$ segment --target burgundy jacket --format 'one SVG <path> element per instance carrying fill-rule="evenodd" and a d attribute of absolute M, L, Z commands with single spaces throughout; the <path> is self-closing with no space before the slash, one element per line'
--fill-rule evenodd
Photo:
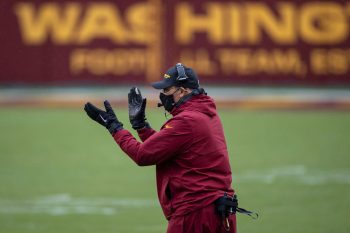
<path fill-rule="evenodd" d="M 114 138 L 124 152 L 140 166 L 156 165 L 157 185 L 158 197 L 164 213 L 167 219 L 177 216 L 181 216 L 204 207 L 212 203 L 226 192 L 233 196 L 233 190 L 231 187 L 232 178 L 225 138 L 221 122 L 216 110 L 213 99 L 203 94 L 195 96 L 172 111 L 173 118 L 169 119 L 161 128 L 159 132 L 149 128 L 138 130 L 138 133 L 143 143 L 139 142 L 126 130 L 120 130 L 113 135 Z"/>

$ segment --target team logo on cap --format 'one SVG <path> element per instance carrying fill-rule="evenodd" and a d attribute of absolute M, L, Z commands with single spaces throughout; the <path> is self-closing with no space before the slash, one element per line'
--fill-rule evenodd
<path fill-rule="evenodd" d="M 167 78 L 165 79 L 172 77 L 170 75 L 166 74 L 164 74 L 164 78 Z"/>

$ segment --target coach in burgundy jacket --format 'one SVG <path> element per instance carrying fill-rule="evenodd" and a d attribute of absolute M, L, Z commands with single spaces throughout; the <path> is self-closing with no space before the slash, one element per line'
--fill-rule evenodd
<path fill-rule="evenodd" d="M 173 109 L 170 113 L 174 116 L 164 124 L 159 132 L 147 127 L 137 131 L 143 143 L 138 142 L 128 130 L 121 130 L 113 135 L 115 140 L 124 152 L 140 166 L 156 165 L 157 177 L 157 187 L 159 200 L 166 218 L 169 219 L 173 216 L 184 215 L 188 213 L 199 209 L 212 203 L 225 192 L 233 194 L 231 187 L 231 172 L 225 139 L 224 137 L 222 125 L 218 116 L 214 102 L 211 98 L 203 94 L 198 94 L 177 108 Z"/>
<path fill-rule="evenodd" d="M 223 232 L 221 219 L 215 212 L 214 201 L 226 193 L 231 196 L 234 194 L 231 185 L 231 171 L 225 138 L 222 125 L 213 100 L 199 86 L 197 77 L 192 69 L 178 65 L 169 69 L 164 76 L 164 80 L 153 84 L 156 89 L 163 89 L 164 93 L 174 90 L 171 94 L 161 94 L 160 97 L 163 105 L 170 112 L 173 117 L 164 123 L 159 132 L 152 129 L 147 123 L 141 128 L 136 128 L 142 142 L 137 141 L 129 131 L 123 129 L 122 125 L 116 130 L 110 130 L 115 140 L 120 147 L 133 161 L 140 166 L 156 165 L 157 187 L 159 200 L 164 213 L 169 222 L 168 233 L 195 232 Z M 236 232 L 235 216 L 230 216 L 231 228 L 229 232 Z M 108 118 L 108 115 L 101 114 L 94 118 Z M 109 108 L 113 112 L 108 104 L 106 108 L 108 114 Z M 186 76 L 184 80 L 180 80 L 182 76 Z M 130 93 L 129 95 L 129 110 L 130 108 Z M 114 127 L 105 126 L 109 129 Z M 185 94 L 181 95 L 182 90 Z"/>

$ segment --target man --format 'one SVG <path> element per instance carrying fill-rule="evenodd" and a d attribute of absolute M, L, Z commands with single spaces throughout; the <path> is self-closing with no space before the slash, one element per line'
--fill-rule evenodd
<path fill-rule="evenodd" d="M 193 70 L 179 63 L 167 70 L 163 80 L 152 84 L 154 88 L 163 90 L 160 94 L 161 104 L 173 117 L 164 123 L 159 132 L 154 131 L 147 122 L 145 115 L 146 99 L 143 99 L 138 88 L 131 88 L 129 95 L 129 117 L 133 128 L 137 130 L 142 143 L 137 141 L 127 130 L 123 129 L 123 125 L 117 118 L 108 101 L 103 102 L 107 111 L 100 110 L 88 102 L 84 108 L 89 117 L 107 128 L 116 142 L 125 153 L 140 166 L 156 165 L 158 197 L 165 216 L 169 221 L 167 233 L 236 232 L 236 219 L 234 213 L 238 204 L 233 197 L 234 193 L 231 187 L 231 169 L 222 125 L 213 100 L 200 88 L 197 76 Z"/>

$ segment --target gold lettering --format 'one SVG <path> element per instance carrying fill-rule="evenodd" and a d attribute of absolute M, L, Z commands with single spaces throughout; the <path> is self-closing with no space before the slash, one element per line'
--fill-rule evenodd
<path fill-rule="evenodd" d="M 43 43 L 51 36 L 52 41 L 57 44 L 67 44 L 72 42 L 72 35 L 81 11 L 79 5 L 74 3 L 67 3 L 63 9 L 56 3 L 45 3 L 36 10 L 33 3 L 21 3 L 15 6 L 15 13 L 18 17 L 22 38 L 24 43 L 30 45 L 38 45 Z"/>
<path fill-rule="evenodd" d="M 146 53 L 144 49 L 117 49 L 113 50 L 99 49 L 94 49 L 90 50 L 86 49 L 76 49 L 71 53 L 70 60 L 70 68 L 71 72 L 75 75 L 85 72 L 95 75 L 105 75 L 109 74 L 118 75 L 124 75 L 128 74 L 133 75 L 139 75 L 145 73 L 146 69 Z"/>
<path fill-rule="evenodd" d="M 187 2 L 182 2 L 177 5 L 175 11 L 176 11 L 175 24 L 175 36 L 177 40 L 180 44 L 191 44 L 194 40 L 194 34 L 198 32 L 203 32 L 207 33 L 208 38 L 211 42 L 215 44 L 221 44 L 224 38 L 223 34 L 224 32 L 222 25 L 223 25 L 222 8 L 220 3 L 207 3 L 204 5 L 206 10 L 206 14 L 196 15 L 193 12 L 192 6 Z"/>
<path fill-rule="evenodd" d="M 349 69 L 348 65 L 348 61 L 347 54 L 348 51 L 340 49 L 332 49 L 329 51 L 328 58 L 329 62 L 330 70 L 331 73 L 337 75 L 342 75 L 347 73 Z"/>
<path fill-rule="evenodd" d="M 303 63 L 299 53 L 296 49 L 289 49 L 285 51 L 279 50 L 280 49 L 275 49 L 274 51 L 273 49 L 274 64 L 276 68 L 280 73 L 289 74 L 294 74 L 302 76 L 305 76 L 307 72 L 306 67 L 307 66 Z"/>
<path fill-rule="evenodd" d="M 250 60 L 251 60 L 251 62 L 252 68 L 256 70 L 256 72 L 259 72 L 271 74 L 275 73 L 275 69 L 273 69 L 273 61 L 269 55 L 269 51 L 263 49 L 259 49 L 253 53 Z"/>
<path fill-rule="evenodd" d="M 217 69 L 215 63 L 211 58 L 209 53 L 206 49 L 202 48 L 195 51 L 186 49 L 182 51 L 181 50 L 180 61 L 183 63 L 194 68 L 199 74 L 208 75 L 212 75 L 216 73 Z"/>
<path fill-rule="evenodd" d="M 153 6 L 148 3 L 139 3 L 131 6 L 127 11 L 126 16 L 128 24 L 130 28 L 128 35 L 131 41 L 137 42 L 139 43 L 148 44 L 156 40 L 155 36 L 160 36 L 149 32 L 154 32 L 157 25 L 155 14 L 156 14 L 155 10 L 156 10 Z"/>
<path fill-rule="evenodd" d="M 268 50 L 264 49 L 259 49 L 255 50 L 249 49 L 219 49 L 217 52 L 217 57 L 222 71 L 225 75 L 229 75 L 235 73 L 242 75 L 250 75 L 259 73 L 274 74 L 290 74 L 302 76 L 305 76 L 307 71 L 306 66 L 303 62 L 297 50 L 293 49 L 288 50 L 284 51 L 279 49 Z"/>
<path fill-rule="evenodd" d="M 244 20 L 243 21 L 242 12 L 242 7 L 241 7 L 237 4 L 230 3 L 227 8 L 228 12 L 228 14 L 227 18 L 231 20 L 223 22 L 228 24 L 227 26 L 228 40 L 232 43 L 239 43 L 243 42 L 244 39 L 242 31 L 243 31 L 242 24 Z"/>
<path fill-rule="evenodd" d="M 300 34 L 304 41 L 313 44 L 334 44 L 342 42 L 346 40 L 348 35 L 348 22 L 341 5 L 331 2 L 314 2 L 310 3 L 306 3 L 301 9 L 300 16 Z"/>
<path fill-rule="evenodd" d="M 81 29 L 78 34 L 77 37 L 78 42 L 82 44 L 86 44 L 97 38 L 108 38 L 116 43 L 125 44 L 127 40 L 127 32 L 124 26 L 120 17 L 119 12 L 114 4 L 108 3 L 93 3 L 87 10 L 86 15 L 81 26 Z"/>
<path fill-rule="evenodd" d="M 320 75 L 325 75 L 329 74 L 336 75 L 343 75 L 350 71 L 350 55 L 349 50 L 339 49 L 315 49 L 311 51 L 310 58 L 310 65 L 314 73 Z"/>
<path fill-rule="evenodd" d="M 237 73 L 243 75 L 247 75 L 252 74 L 251 60 L 251 51 L 248 49 L 219 49 L 216 54 L 222 71 L 224 75 L 229 75 L 233 73 Z"/>
<path fill-rule="evenodd" d="M 310 56 L 310 67 L 313 73 L 317 74 L 318 75 L 326 74 L 327 72 L 326 54 L 324 49 L 315 49 L 311 51 Z"/>
<path fill-rule="evenodd" d="M 246 10 L 247 16 L 246 26 L 247 40 L 252 43 L 255 44 L 260 42 L 262 38 L 262 30 L 266 32 L 274 42 L 281 44 L 286 44 L 295 43 L 296 39 L 295 28 L 295 10 L 293 5 L 289 3 L 281 3 L 276 6 L 280 15 L 279 19 L 276 18 L 273 13 L 266 4 L 260 3 L 253 3 L 248 6 Z"/>
<path fill-rule="evenodd" d="M 85 64 L 85 54 L 86 54 L 88 50 L 84 49 L 76 49 L 71 53 L 70 64 L 70 69 L 72 74 L 77 74 L 81 72 L 84 68 Z"/>

